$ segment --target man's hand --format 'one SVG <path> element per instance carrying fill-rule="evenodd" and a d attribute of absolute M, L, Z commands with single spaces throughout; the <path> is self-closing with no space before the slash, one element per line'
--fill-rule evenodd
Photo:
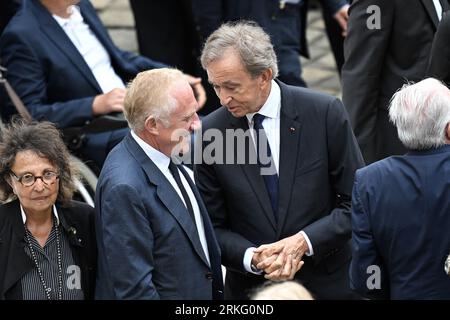
<path fill-rule="evenodd" d="M 187 74 L 185 74 L 189 83 L 192 87 L 194 91 L 194 94 L 197 100 L 199 107 L 197 111 L 198 111 L 205 105 L 206 101 L 206 93 L 204 88 L 201 83 L 201 78 L 197 77 L 197 78 Z"/>
<path fill-rule="evenodd" d="M 265 245 L 263 245 L 256 249 L 254 251 L 251 263 L 253 267 L 254 265 L 257 269 L 257 266 L 269 266 L 273 264 L 278 257 L 278 253 L 284 248 L 280 247 L 278 252 L 275 252 L 275 250 L 270 251 L 268 250 L 264 251 L 259 249 Z M 260 270 L 264 270 L 259 268 L 258 268 Z"/>
<path fill-rule="evenodd" d="M 252 262 L 256 262 L 256 267 L 261 270 L 264 270 L 267 279 L 276 280 L 282 280 L 291 279 L 304 263 L 301 260 L 305 252 L 309 250 L 307 243 L 302 234 L 298 233 L 290 237 L 285 238 L 277 242 L 271 244 L 263 245 L 254 250 L 254 261 L 252 258 Z"/>
<path fill-rule="evenodd" d="M 124 101 L 126 90 L 121 88 L 115 88 L 109 92 L 104 94 L 99 95 L 94 98 L 92 109 L 94 116 L 112 113 L 113 112 L 123 112 L 124 106 Z"/>
<path fill-rule="evenodd" d="M 269 280 L 276 281 L 281 281 L 290 280 L 294 279 L 295 275 L 301 268 L 304 264 L 304 262 L 299 258 L 291 256 L 293 255 L 288 255 L 283 268 L 281 268 L 269 274 L 267 272 L 264 277 Z"/>
<path fill-rule="evenodd" d="M 347 30 L 348 14 L 349 5 L 347 4 L 346 4 L 337 11 L 334 15 L 334 17 L 340 26 L 342 30 L 342 36 L 344 36 L 344 38 L 347 34 Z"/>

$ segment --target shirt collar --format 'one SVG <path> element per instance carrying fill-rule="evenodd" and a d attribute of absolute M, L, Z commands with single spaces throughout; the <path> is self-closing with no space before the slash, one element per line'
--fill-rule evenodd
<path fill-rule="evenodd" d="M 263 115 L 268 118 L 277 119 L 280 117 L 281 99 L 281 91 L 279 86 L 273 79 L 271 82 L 271 90 L 268 97 L 266 101 L 261 108 L 257 113 Z M 256 113 L 250 113 L 246 115 L 248 122 L 252 122 L 253 117 Z"/>
<path fill-rule="evenodd" d="M 71 13 L 69 18 L 63 18 L 59 16 L 52 14 L 53 18 L 57 21 L 60 26 L 64 28 L 66 26 L 70 24 L 77 25 L 75 24 L 80 23 L 84 21 L 82 16 L 80 12 L 80 8 L 75 5 L 73 5 L 68 7 L 67 11 Z"/>
<path fill-rule="evenodd" d="M 23 208 L 21 204 L 20 205 L 21 213 L 24 226 L 26 223 L 27 218 Z M 59 226 L 60 222 L 56 207 L 57 206 L 53 205 L 53 211 L 54 215 L 56 218 L 57 223 Z"/>
<path fill-rule="evenodd" d="M 168 157 L 164 154 L 154 148 L 143 140 L 132 130 L 131 131 L 131 135 L 133 138 L 143 150 L 148 157 L 152 160 L 159 169 L 159 170 L 163 172 L 167 171 L 170 163 L 170 158 Z"/>

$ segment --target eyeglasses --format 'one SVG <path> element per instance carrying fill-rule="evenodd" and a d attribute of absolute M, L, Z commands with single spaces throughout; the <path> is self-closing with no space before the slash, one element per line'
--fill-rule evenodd
<path fill-rule="evenodd" d="M 18 177 L 14 172 L 10 171 L 13 177 L 18 181 L 24 186 L 28 187 L 34 185 L 37 179 L 41 179 L 42 182 L 48 185 L 55 183 L 55 181 L 59 178 L 59 174 L 55 172 L 51 171 L 47 171 L 41 176 L 34 176 L 34 175 L 30 173 L 26 173 L 22 176 Z"/>

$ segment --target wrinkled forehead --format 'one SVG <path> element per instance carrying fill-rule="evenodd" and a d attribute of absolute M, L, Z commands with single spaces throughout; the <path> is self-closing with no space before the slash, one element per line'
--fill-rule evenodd
<path fill-rule="evenodd" d="M 234 55 L 225 56 L 220 59 L 210 63 L 207 68 L 208 81 L 212 84 L 217 85 L 226 85 L 232 83 L 236 84 L 242 82 L 243 79 L 252 77 L 250 73 L 246 69 L 244 65 L 239 57 Z"/>
<path fill-rule="evenodd" d="M 12 165 L 11 163 L 11 168 L 23 170 L 30 169 L 36 168 L 34 169 L 45 168 L 54 168 L 56 167 L 52 161 L 43 155 L 33 150 L 23 150 L 18 152 L 14 158 Z"/>

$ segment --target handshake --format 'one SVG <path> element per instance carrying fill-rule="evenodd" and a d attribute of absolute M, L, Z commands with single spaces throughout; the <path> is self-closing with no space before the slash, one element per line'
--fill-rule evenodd
<path fill-rule="evenodd" d="M 298 233 L 294 235 L 273 243 L 261 245 L 253 251 L 252 266 L 265 273 L 264 277 L 269 280 L 276 281 L 292 280 L 296 274 L 304 264 L 302 258 L 305 253 L 309 251 L 308 245 L 302 233 Z"/>

